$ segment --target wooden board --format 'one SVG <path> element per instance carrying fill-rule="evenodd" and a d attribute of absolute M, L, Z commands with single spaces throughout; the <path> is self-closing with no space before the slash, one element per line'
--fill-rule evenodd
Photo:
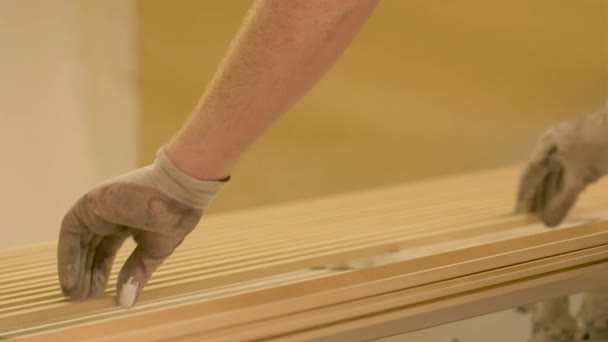
<path fill-rule="evenodd" d="M 135 309 L 126 310 L 116 307 L 113 299 L 116 271 L 133 245 L 125 246 L 117 259 L 106 297 L 74 303 L 64 300 L 59 292 L 55 271 L 55 245 L 51 243 L 0 252 L 0 336 L 63 341 L 96 337 L 102 340 L 161 340 L 165 338 L 234 341 L 258 338 L 328 339 L 361 330 L 360 336 L 383 336 L 389 331 L 394 333 L 395 326 L 383 328 L 383 314 L 401 312 L 412 322 L 428 323 L 403 325 L 401 332 L 503 308 L 505 301 L 487 299 L 488 289 L 503 288 L 503 298 L 512 298 L 506 303 L 521 304 L 509 295 L 529 302 L 535 292 L 539 301 L 547 291 L 510 290 L 513 284 L 525 284 L 538 278 L 538 287 L 553 285 L 553 289 L 584 289 L 586 285 L 571 287 L 558 284 L 582 283 L 576 280 L 603 265 L 608 256 L 608 225 L 602 223 L 608 216 L 602 208 L 608 201 L 608 184 L 598 184 L 586 193 L 567 223 L 557 230 L 546 230 L 533 216 L 513 215 L 512 210 L 519 169 L 512 167 L 319 199 L 208 217 L 154 276 Z M 312 268 L 380 254 L 402 250 L 404 261 L 350 272 L 335 272 Z M 412 315 L 432 301 L 440 303 L 435 319 L 416 320 Z M 449 295 L 467 299 L 456 305 L 447 305 Z M 466 297 L 472 291 L 481 295 Z M 439 314 L 442 309 L 453 314 Z"/>

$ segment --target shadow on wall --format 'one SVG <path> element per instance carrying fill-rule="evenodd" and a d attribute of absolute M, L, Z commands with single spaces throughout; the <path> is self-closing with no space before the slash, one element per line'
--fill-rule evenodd
<path fill-rule="evenodd" d="M 607 59 L 608 1 L 597 0 L 485 2 L 480 0 L 455 1 L 383 1 L 362 33 L 328 76 L 284 118 L 266 134 L 235 170 L 232 184 L 217 198 L 212 210 L 221 211 L 382 185 L 515 162 L 525 158 L 537 136 L 551 123 L 595 109 L 602 104 L 608 91 Z M 150 163 L 157 148 L 178 129 L 194 106 L 251 1 L 209 2 L 182 0 L 168 5 L 163 1 L 138 0 L 137 44 L 141 109 L 140 163 Z"/>

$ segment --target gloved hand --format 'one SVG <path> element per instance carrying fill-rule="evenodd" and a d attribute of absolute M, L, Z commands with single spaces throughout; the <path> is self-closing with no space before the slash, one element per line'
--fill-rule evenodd
<path fill-rule="evenodd" d="M 116 253 L 127 238 L 132 236 L 137 246 L 123 266 L 117 280 L 117 301 L 124 307 L 132 307 L 153 273 L 195 227 L 200 220 L 203 210 L 226 181 L 199 181 L 184 174 L 174 166 L 161 148 L 158 153 L 154 164 L 131 172 L 105 182 L 90 191 L 77 201 L 64 217 L 61 227 L 58 248 L 58 269 L 60 284 L 64 294 L 74 299 L 103 295 Z"/>
<path fill-rule="evenodd" d="M 520 183 L 517 201 L 517 212 L 540 212 L 543 220 L 548 226 L 556 226 L 561 222 L 575 202 L 578 196 L 586 187 L 608 172 L 608 107 L 603 110 L 584 116 L 575 120 L 563 122 L 549 129 L 542 137 L 534 150 Z"/>

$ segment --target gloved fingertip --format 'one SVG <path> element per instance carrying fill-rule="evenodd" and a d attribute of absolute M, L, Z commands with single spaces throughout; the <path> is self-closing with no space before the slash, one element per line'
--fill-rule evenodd
<path fill-rule="evenodd" d="M 560 212 L 553 210 L 545 210 L 542 214 L 542 219 L 546 226 L 553 228 L 557 226 L 561 223 L 565 216 L 565 212 Z"/>
<path fill-rule="evenodd" d="M 72 289 L 77 285 L 78 277 L 77 266 L 73 264 L 69 264 L 64 267 L 64 269 L 59 272 L 60 283 L 62 290 L 65 295 L 69 295 Z"/>
<path fill-rule="evenodd" d="M 97 297 L 101 296 L 104 292 L 106 283 L 104 274 L 100 270 L 96 269 L 94 269 L 92 273 L 91 280 L 88 297 Z"/>
<path fill-rule="evenodd" d="M 120 285 L 118 293 L 118 301 L 119 305 L 126 309 L 133 307 L 137 299 L 139 292 L 139 282 L 134 277 L 130 277 L 126 282 Z"/>
<path fill-rule="evenodd" d="M 560 224 L 571 210 L 575 203 L 580 192 L 584 188 L 585 184 L 582 183 L 578 184 L 572 184 L 569 186 L 551 199 L 549 201 L 548 205 L 542 210 L 542 218 L 545 224 L 549 227 L 554 227 Z"/>

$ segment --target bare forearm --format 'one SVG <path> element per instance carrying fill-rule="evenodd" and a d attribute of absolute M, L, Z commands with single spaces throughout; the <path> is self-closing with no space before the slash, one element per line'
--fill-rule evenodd
<path fill-rule="evenodd" d="M 243 26 L 231 45 L 229 51 L 188 124 L 168 146 L 167 153 L 178 168 L 194 177 L 201 179 L 218 179 L 229 175 L 236 162 L 253 142 L 282 114 L 306 93 L 330 67 L 341 54 L 361 28 L 379 0 L 295 0 L 291 1 L 277 0 L 260 0 L 255 2 Z"/>

